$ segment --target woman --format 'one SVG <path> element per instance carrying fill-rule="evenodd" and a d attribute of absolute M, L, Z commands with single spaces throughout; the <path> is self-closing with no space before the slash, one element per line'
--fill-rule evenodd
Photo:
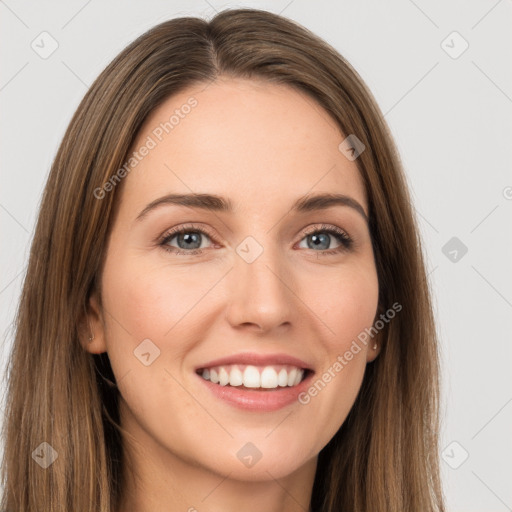
<path fill-rule="evenodd" d="M 444 511 L 438 464 L 438 365 L 436 336 L 421 246 L 404 175 L 390 133 L 372 96 L 356 72 L 333 48 L 297 24 L 265 11 L 242 9 L 221 12 L 209 22 L 194 18 L 174 19 L 156 26 L 127 47 L 96 80 L 75 113 L 55 158 L 43 197 L 20 304 L 10 370 L 4 434 L 3 511 L 80 511 L 125 512 L 183 510 Z"/>

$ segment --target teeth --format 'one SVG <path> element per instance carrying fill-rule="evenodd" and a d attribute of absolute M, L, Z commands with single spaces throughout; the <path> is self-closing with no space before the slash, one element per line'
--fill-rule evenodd
<path fill-rule="evenodd" d="M 297 370 L 298 369 L 294 368 L 288 373 L 288 386 L 293 386 L 295 382 L 297 374 Z M 212 381 L 213 383 L 213 380 Z"/>
<path fill-rule="evenodd" d="M 286 370 L 285 369 L 281 369 L 278 375 L 278 385 L 282 387 L 286 387 L 288 384 L 288 375 Z"/>
<path fill-rule="evenodd" d="M 230 380 L 230 376 L 229 375 L 224 367 L 221 367 L 219 373 L 219 384 L 222 386 L 224 386 L 228 384 Z"/>
<path fill-rule="evenodd" d="M 235 367 L 234 366 L 231 370 L 230 375 L 230 383 L 229 381 L 230 386 L 239 386 L 243 385 L 243 377 L 242 373 L 239 368 Z"/>
<path fill-rule="evenodd" d="M 299 368 L 285 365 L 277 365 L 261 367 L 257 367 L 252 365 L 226 365 L 213 368 L 203 369 L 201 374 L 204 379 L 223 386 L 243 386 L 247 388 L 253 388 L 274 389 L 280 387 L 289 387 L 298 385 L 301 381 L 304 375 L 304 370 Z"/>
<path fill-rule="evenodd" d="M 270 367 L 265 367 L 261 375 L 261 387 L 266 388 L 276 388 L 278 385 L 278 379 L 277 374 L 274 368 Z"/>
<path fill-rule="evenodd" d="M 249 365 L 245 369 L 243 375 L 243 386 L 251 388 L 256 388 L 260 387 L 261 380 L 260 378 L 260 374 L 257 368 Z"/>

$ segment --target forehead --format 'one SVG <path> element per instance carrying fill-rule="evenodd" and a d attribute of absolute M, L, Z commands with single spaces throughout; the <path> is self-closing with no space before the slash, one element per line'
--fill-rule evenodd
<path fill-rule="evenodd" d="M 145 146 L 150 147 L 126 179 L 123 202 L 135 203 L 139 207 L 165 193 L 211 193 L 232 198 L 235 204 L 244 203 L 244 208 L 250 208 L 251 200 L 257 210 L 264 204 L 282 202 L 286 196 L 295 198 L 311 192 L 337 192 L 349 194 L 361 203 L 366 210 L 366 195 L 360 173 L 354 161 L 348 160 L 338 147 L 345 137 L 329 114 L 311 97 L 286 85 L 243 79 L 222 78 L 211 84 L 198 84 L 172 96 L 151 113 L 139 132 L 132 150 L 136 151 Z"/>

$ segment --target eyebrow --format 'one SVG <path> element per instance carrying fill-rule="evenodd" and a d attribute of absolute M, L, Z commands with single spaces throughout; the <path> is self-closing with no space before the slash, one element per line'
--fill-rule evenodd
<path fill-rule="evenodd" d="M 209 194 L 192 193 L 190 194 L 168 194 L 153 201 L 146 206 L 139 214 L 136 219 L 138 221 L 142 220 L 149 212 L 159 207 L 166 205 L 175 205 L 208 210 L 218 212 L 231 213 L 234 209 L 232 201 L 226 198 L 217 195 Z M 304 196 L 296 200 L 293 204 L 290 211 L 296 213 L 303 213 L 324 210 L 336 206 L 342 206 L 351 208 L 358 212 L 368 224 L 369 220 L 366 213 L 360 203 L 351 197 L 343 194 L 321 193 L 322 194 L 308 195 Z"/>

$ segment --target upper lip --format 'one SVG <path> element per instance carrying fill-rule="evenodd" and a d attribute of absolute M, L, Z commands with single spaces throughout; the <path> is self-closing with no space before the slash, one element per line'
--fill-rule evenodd
<path fill-rule="evenodd" d="M 196 370 L 213 367 L 234 364 L 239 364 L 259 366 L 278 365 L 289 365 L 308 370 L 312 370 L 312 365 L 296 357 L 283 353 L 269 354 L 247 353 L 241 353 L 217 359 L 207 362 L 196 368 Z"/>

